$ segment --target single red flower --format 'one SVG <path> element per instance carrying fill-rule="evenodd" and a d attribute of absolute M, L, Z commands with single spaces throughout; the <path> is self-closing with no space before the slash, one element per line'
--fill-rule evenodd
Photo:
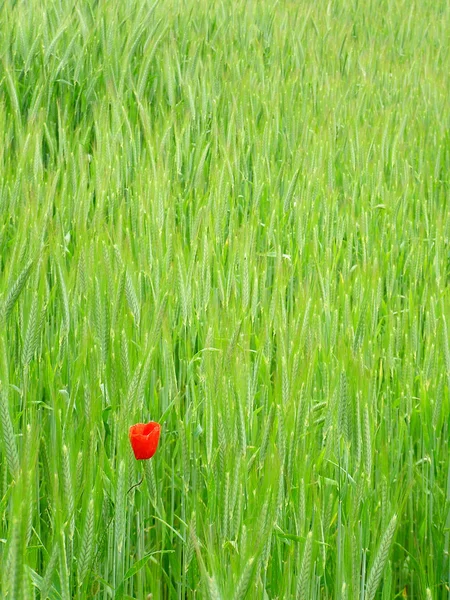
<path fill-rule="evenodd" d="M 153 422 L 146 423 L 148 424 L 139 423 L 130 427 L 129 432 L 129 438 L 136 459 L 141 460 L 150 459 L 155 453 L 157 449 L 160 436 L 160 432 L 161 428 L 159 423 Z"/>

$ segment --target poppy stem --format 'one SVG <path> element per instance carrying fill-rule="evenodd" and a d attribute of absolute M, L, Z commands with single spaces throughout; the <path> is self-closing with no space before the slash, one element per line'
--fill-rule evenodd
<path fill-rule="evenodd" d="M 127 492 L 127 495 L 132 490 L 137 487 L 141 485 L 144 479 L 144 475 L 142 475 L 142 477 L 140 481 L 132 486 L 131 486 Z"/>

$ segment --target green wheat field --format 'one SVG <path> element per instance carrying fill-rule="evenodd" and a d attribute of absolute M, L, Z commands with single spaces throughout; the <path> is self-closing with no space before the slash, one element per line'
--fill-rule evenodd
<path fill-rule="evenodd" d="M 447 0 L 47 0 L 1 0 L 0 19 L 0 598 L 7 600 L 201 600 L 450 599 L 450 6 Z M 162 427 L 159 448 L 152 460 L 136 461 L 127 435 L 130 425 L 156 420 Z"/>

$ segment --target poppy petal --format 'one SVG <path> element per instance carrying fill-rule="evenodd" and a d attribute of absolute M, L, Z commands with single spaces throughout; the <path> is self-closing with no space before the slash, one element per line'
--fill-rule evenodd
<path fill-rule="evenodd" d="M 129 434 L 129 438 L 136 460 L 143 460 L 150 459 L 155 453 L 157 449 L 159 441 L 161 428 L 159 423 L 155 422 L 150 422 L 145 424 L 141 423 L 136 424 L 130 427 Z"/>

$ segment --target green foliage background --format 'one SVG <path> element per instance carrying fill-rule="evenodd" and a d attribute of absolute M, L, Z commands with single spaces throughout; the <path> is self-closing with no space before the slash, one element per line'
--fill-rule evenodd
<path fill-rule="evenodd" d="M 450 521 L 449 404 L 450 359 L 449 340 L 450 6 L 445 0 L 331 0 L 327 2 L 200 0 L 97 0 L 3 0 L 0 13 L 0 589 L 4 599 L 135 598 L 310 599 L 399 597 L 435 599 L 448 598 Z M 160 447 L 152 461 L 136 463 L 127 439 L 130 424 L 153 419 L 163 424 Z M 127 492 L 144 474 L 143 484 Z"/>

